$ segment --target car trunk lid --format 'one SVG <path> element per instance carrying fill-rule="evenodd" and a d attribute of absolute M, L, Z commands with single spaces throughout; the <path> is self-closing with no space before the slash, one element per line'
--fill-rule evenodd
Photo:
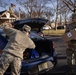
<path fill-rule="evenodd" d="M 47 19 L 39 18 L 27 18 L 29 19 L 19 20 L 18 20 L 12 23 L 14 26 L 14 28 L 18 29 L 22 28 L 24 24 L 26 24 L 30 26 L 32 30 L 34 30 L 38 32 L 40 32 L 42 27 L 49 21 Z"/>

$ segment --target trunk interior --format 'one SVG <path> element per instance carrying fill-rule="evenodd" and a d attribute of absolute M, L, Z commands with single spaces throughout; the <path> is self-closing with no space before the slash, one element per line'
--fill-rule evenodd
<path fill-rule="evenodd" d="M 38 40 L 38 41 L 34 41 L 36 46 L 35 50 L 27 49 L 25 50 L 25 52 L 24 52 L 24 59 L 29 59 L 29 58 L 39 58 L 39 57 L 42 57 L 43 55 L 49 55 L 49 56 L 52 56 L 53 53 L 53 44 L 52 41 L 49 40 Z M 32 55 L 31 53 L 33 53 Z M 34 51 L 32 52 L 32 51 Z M 33 57 L 32 57 L 33 56 Z"/>

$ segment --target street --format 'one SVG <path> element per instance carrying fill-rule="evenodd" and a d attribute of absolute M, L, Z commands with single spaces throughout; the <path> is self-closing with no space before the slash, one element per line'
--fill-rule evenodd
<path fill-rule="evenodd" d="M 21 74 L 28 75 L 24 73 L 28 73 L 29 75 L 33 75 L 34 72 L 35 74 L 36 75 L 66 75 L 68 71 L 67 54 L 69 59 L 73 58 L 72 59 L 72 61 L 71 61 L 74 68 L 75 75 L 76 75 L 76 58 L 75 54 L 76 52 L 74 52 L 76 48 L 75 47 L 73 44 L 75 44 L 76 46 L 76 0 L 0 0 L 0 58 L 0 65 L 1 69 L 0 70 L 0 74 L 1 74 L 6 70 L 6 73 L 5 74 L 11 74 L 11 72 L 16 74 L 20 73 Z M 63 36 L 66 41 L 66 36 L 67 38 L 68 45 L 69 47 L 66 55 L 67 44 L 63 41 L 62 36 Z M 73 40 L 72 43 L 68 42 L 69 40 Z M 44 72 L 45 70 L 45 73 L 39 74 L 38 73 Z M 70 58 L 70 54 L 72 53 L 72 57 Z M 46 40 L 46 38 L 52 40 Z M 8 65 L 8 67 L 7 71 L 6 69 L 7 67 Z M 45 40 L 43 37 L 46 37 Z M 10 66 L 13 65 L 13 67 Z M 37 70 L 35 68 L 36 66 Z M 51 70 L 48 69 L 52 68 L 51 69 Z M 42 37 L 40 37 L 41 35 Z M 52 42 L 53 40 L 53 44 Z M 57 51 L 57 55 L 56 53 Z M 57 56 L 57 60 L 56 58 Z M 21 71 L 20 69 L 21 67 Z M 4 71 L 2 71 L 3 69 Z M 72 48 L 72 51 L 71 50 Z M 15 72 L 12 72 L 13 71 Z M 47 71 L 49 72 L 46 72 Z"/>
<path fill-rule="evenodd" d="M 57 55 L 58 58 L 58 62 L 56 66 L 51 70 L 47 73 L 44 74 L 47 75 L 66 75 L 67 71 L 67 65 L 66 52 L 66 43 L 64 43 L 61 37 L 48 37 L 48 39 L 52 39 L 54 43 L 54 47 L 57 52 L 58 57 Z M 43 75 L 42 73 L 41 75 Z M 76 72 L 76 71 L 75 70 L 75 72 Z"/>

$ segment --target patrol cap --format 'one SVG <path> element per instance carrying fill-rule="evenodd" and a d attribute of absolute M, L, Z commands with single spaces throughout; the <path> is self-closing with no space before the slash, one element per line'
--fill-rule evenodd
<path fill-rule="evenodd" d="M 75 16 L 76 18 L 76 13 L 73 13 L 72 16 L 72 20 Z"/>
<path fill-rule="evenodd" d="M 29 31 L 31 31 L 31 27 L 27 25 L 25 25 L 22 27 L 23 31 L 31 32 Z"/>

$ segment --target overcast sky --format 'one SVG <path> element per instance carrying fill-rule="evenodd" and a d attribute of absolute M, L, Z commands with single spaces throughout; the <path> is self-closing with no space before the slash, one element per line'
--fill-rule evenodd
<path fill-rule="evenodd" d="M 17 8 L 13 8 L 13 10 L 19 10 L 19 6 L 23 12 L 24 11 L 26 10 L 17 3 L 16 4 L 16 0 L 2 0 L 3 2 L 7 2 L 9 4 L 5 7 L 7 8 L 1 8 L 0 6 L 0 11 L 7 10 L 9 10 L 9 8 L 11 5 L 11 3 L 17 6 L 15 7 Z M 55 7 L 54 6 L 52 6 L 56 4 L 56 3 L 55 1 L 53 5 L 52 2 L 50 6 L 50 3 L 47 5 L 52 7 L 51 8 Z"/>
<path fill-rule="evenodd" d="M 16 8 L 15 9 L 19 7 L 19 6 L 16 2 L 16 0 L 3 0 L 3 2 L 9 2 L 8 6 L 5 7 L 7 8 L 4 8 L 0 7 L 0 11 L 7 10 L 9 10 L 9 8 L 11 5 L 10 6 L 11 3 L 16 5 Z"/>

